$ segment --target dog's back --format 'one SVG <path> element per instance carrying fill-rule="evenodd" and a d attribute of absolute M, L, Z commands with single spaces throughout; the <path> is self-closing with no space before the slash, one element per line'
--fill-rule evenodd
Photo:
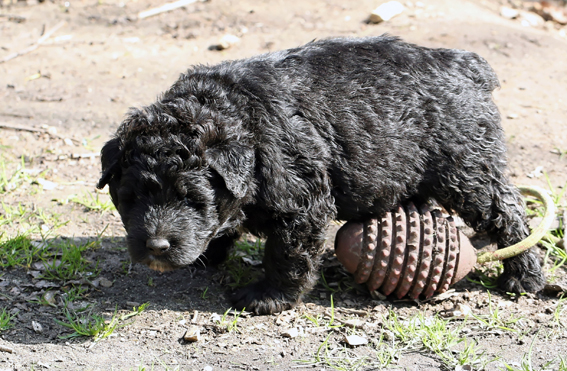
<path fill-rule="evenodd" d="M 498 86 L 498 80 L 486 61 L 474 53 L 458 50 L 424 48 L 402 42 L 396 38 L 384 36 L 360 39 L 335 39 L 313 42 L 302 47 L 256 57 L 248 60 L 232 62 L 219 66 L 217 72 L 222 75 L 223 70 L 233 76 L 235 86 L 249 97 L 250 116 L 244 121 L 258 124 L 252 131 L 264 135 L 267 143 L 279 142 L 276 147 L 283 151 L 274 157 L 272 145 L 270 164 L 279 160 L 284 174 L 309 179 L 316 173 L 323 177 L 328 174 L 331 179 L 333 196 L 341 219 L 361 218 L 385 212 L 402 200 L 434 186 L 427 175 L 441 171 L 438 166 L 456 160 L 471 153 L 482 152 L 488 158 L 502 155 L 503 149 L 499 113 L 491 98 L 491 91 Z M 309 170 L 299 166 L 297 158 L 309 157 Z M 486 148 L 486 142 L 495 144 L 492 148 Z M 261 155 L 264 140 L 259 140 Z M 303 183 L 291 181 L 298 187 Z M 290 190 L 282 189 L 284 196 Z"/>

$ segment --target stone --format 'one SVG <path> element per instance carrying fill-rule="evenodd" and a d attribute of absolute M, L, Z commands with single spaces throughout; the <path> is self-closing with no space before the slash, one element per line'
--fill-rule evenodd
<path fill-rule="evenodd" d="M 100 287 L 101 286 L 107 288 L 111 287 L 113 286 L 113 282 L 107 279 L 108 278 L 101 277 L 99 280 Z"/>
<path fill-rule="evenodd" d="M 290 338 L 294 338 L 298 336 L 299 334 L 299 330 L 296 328 L 289 328 L 291 329 L 287 329 L 281 332 L 281 336 L 287 337 Z"/>
<path fill-rule="evenodd" d="M 545 20 L 539 15 L 534 13 L 528 12 L 522 12 L 521 15 L 521 24 L 526 27 L 541 27 L 545 24 Z"/>
<path fill-rule="evenodd" d="M 503 7 L 500 8 L 500 15 L 505 18 L 510 19 L 514 19 L 518 17 L 519 16 L 519 12 L 515 9 L 503 6 Z"/>
<path fill-rule="evenodd" d="M 33 321 L 32 322 L 32 327 L 34 331 L 34 332 L 38 333 L 42 333 L 43 332 L 43 328 L 41 324 L 39 322 Z"/>
<path fill-rule="evenodd" d="M 218 44 L 217 47 L 218 50 L 222 50 L 227 49 L 231 47 L 240 42 L 240 38 L 234 35 L 230 34 L 226 34 L 220 39 Z"/>
<path fill-rule="evenodd" d="M 369 20 L 373 23 L 379 23 L 384 21 L 388 21 L 394 17 L 400 14 L 404 11 L 404 5 L 397 1 L 389 1 L 377 7 L 371 14 Z"/>
<path fill-rule="evenodd" d="M 349 336 L 345 336 L 345 337 L 344 341 L 348 344 L 352 346 L 357 346 L 364 345 L 368 343 L 368 339 L 357 335 L 351 335 Z"/>
<path fill-rule="evenodd" d="M 190 342 L 198 342 L 200 339 L 200 330 L 198 326 L 191 326 L 185 333 L 183 337 L 184 340 Z"/>

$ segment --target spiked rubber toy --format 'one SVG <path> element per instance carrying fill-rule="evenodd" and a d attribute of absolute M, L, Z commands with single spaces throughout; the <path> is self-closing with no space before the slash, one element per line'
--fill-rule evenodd
<path fill-rule="evenodd" d="M 398 206 L 396 210 L 387 213 L 381 219 L 370 219 L 363 222 L 349 221 L 338 230 L 335 241 L 336 256 L 348 272 L 352 273 L 357 283 L 366 283 L 370 291 L 378 290 L 386 295 L 394 295 L 399 298 L 408 297 L 413 299 L 426 298 L 446 291 L 450 286 L 463 278 L 471 271 L 475 264 L 504 259 L 519 254 L 537 243 L 547 231 L 554 216 L 554 204 L 546 192 L 535 187 L 520 187 L 522 193 L 539 198 L 547 209 L 544 219 L 528 238 L 515 245 L 492 252 L 487 252 L 477 256 L 474 248 L 467 237 L 458 230 L 451 216 L 443 217 L 439 210 L 432 210 L 426 205 L 421 206 L 419 211 L 413 203 Z"/>
<path fill-rule="evenodd" d="M 405 208 L 400 205 L 394 212 L 390 212 L 380 219 L 370 219 L 363 223 L 351 222 L 347 223 L 338 231 L 335 242 L 336 255 L 347 271 L 353 274 L 357 283 L 366 283 L 370 291 L 378 290 L 386 295 L 394 294 L 399 298 L 406 296 L 416 299 L 421 295 L 427 298 L 436 293 L 441 293 L 447 290 L 449 286 L 464 277 L 472 268 L 476 262 L 475 250 L 466 236 L 456 229 L 453 217 L 443 218 L 439 210 L 431 210 L 426 206 L 421 206 L 419 213 L 414 204 L 408 203 Z"/>

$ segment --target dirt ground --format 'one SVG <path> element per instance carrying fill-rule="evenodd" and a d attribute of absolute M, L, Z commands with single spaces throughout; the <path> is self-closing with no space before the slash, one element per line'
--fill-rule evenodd
<path fill-rule="evenodd" d="M 348 279 L 330 252 L 324 271 L 332 289 L 322 283 L 295 309 L 275 316 L 240 316 L 235 329 L 227 325 L 236 315 L 222 316 L 230 306 L 226 270 L 189 268 L 163 274 L 129 263 L 122 226 L 115 211 L 92 211 L 68 199 L 92 192 L 100 173 L 98 151 L 118 126 L 129 107 L 147 105 L 175 81 L 178 75 L 193 64 L 212 64 L 300 45 L 312 40 L 334 36 L 356 37 L 389 33 L 423 46 L 466 49 L 479 53 L 493 66 L 503 86 L 493 94 L 501 111 L 509 150 L 510 175 L 514 183 L 548 187 L 546 177 L 558 191 L 567 183 L 567 27 L 551 21 L 528 25 L 525 18 L 510 19 L 499 14 L 502 5 L 528 12 L 529 4 L 519 1 L 426 0 L 406 3 L 405 12 L 389 21 L 371 25 L 365 20 L 382 1 L 249 1 L 210 0 L 144 19 L 136 19 L 138 12 L 160 5 L 157 1 L 83 0 L 9 4 L 6 0 L 0 8 L 0 60 L 37 42 L 43 34 L 59 26 L 37 49 L 0 64 L 0 154 L 11 169 L 23 155 L 31 181 L 0 195 L 3 205 L 45 210 L 52 216 L 39 223 L 42 231 L 80 242 L 102 237 L 99 249 L 89 250 L 89 260 L 99 262 L 100 274 L 82 299 L 99 313 L 110 314 L 149 302 L 147 309 L 108 338 L 95 342 L 87 338 L 60 339 L 70 331 L 53 320 L 61 319 L 61 296 L 70 283 L 35 279 L 34 268 L 6 269 L 0 273 L 0 305 L 15 314 L 15 327 L 0 333 L 0 370 L 64 369 L 69 370 L 132 370 L 150 369 L 213 370 L 236 369 L 252 370 L 331 369 L 331 356 L 323 358 L 321 348 L 344 359 L 363 360 L 344 369 L 375 369 L 380 340 L 388 341 L 383 322 L 390 310 L 405 321 L 418 312 L 430 316 L 465 304 L 477 315 L 491 315 L 497 307 L 502 317 L 523 317 L 517 331 L 467 329 L 487 359 L 501 358 L 485 367 L 490 370 L 504 369 L 504 362 L 519 368 L 524 355 L 531 354 L 534 370 L 561 355 L 567 358 L 567 312 L 563 311 L 558 327 L 552 324 L 558 297 L 543 293 L 514 299 L 465 280 L 449 295 L 427 302 L 379 300 L 356 288 L 334 292 L 332 309 L 329 295 Z M 439 355 L 403 348 L 394 356 L 392 368 L 405 370 L 482 369 L 482 365 L 446 366 Z M 224 34 L 238 35 L 240 42 L 226 50 L 212 50 Z M 344 324 L 357 318 L 359 325 L 334 329 L 324 314 L 332 311 Z M 355 333 L 371 340 L 366 346 L 345 346 L 343 337 Z M 191 325 L 200 328 L 201 341 L 188 343 L 182 337 Z M 547 275 L 566 288 L 565 269 Z M 0 226 L 0 234 L 14 235 L 23 225 Z M 49 291 L 56 297 L 51 306 L 41 300 Z M 299 329 L 298 337 L 286 337 L 286 329 Z"/>

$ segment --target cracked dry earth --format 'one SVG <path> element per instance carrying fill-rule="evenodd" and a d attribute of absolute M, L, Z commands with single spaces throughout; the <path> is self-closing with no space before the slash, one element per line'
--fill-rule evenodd
<path fill-rule="evenodd" d="M 161 4 L 144 0 L 125 2 L 102 0 L 4 4 L 0 9 L 0 59 L 32 44 L 62 20 L 63 25 L 36 50 L 0 64 L 0 152 L 4 174 L 12 174 L 24 158 L 25 175 L 17 187 L 1 194 L 0 233 L 6 238 L 30 228 L 39 242 L 40 233 L 79 246 L 91 240 L 91 247 L 82 254 L 97 268 L 95 275 L 84 274 L 66 281 L 42 279 L 44 265 L 35 261 L 28 267 L 4 268 L 0 274 L 0 306 L 13 315 L 12 328 L 0 332 L 0 370 L 62 369 L 67 370 L 217 370 L 368 369 L 378 369 L 388 363 L 390 368 L 404 370 L 480 370 L 521 369 L 529 354 L 533 369 L 559 370 L 561 356 L 567 359 L 567 303 L 558 300 L 567 283 L 565 268 L 553 269 L 552 261 L 547 259 L 546 272 L 553 285 L 545 292 L 514 297 L 464 279 L 448 293 L 423 302 L 372 297 L 341 268 L 331 250 L 337 225 L 330 227 L 324 278 L 295 309 L 271 316 L 253 316 L 228 312 L 230 288 L 236 283 L 232 264 L 210 269 L 187 268 L 162 274 L 129 262 L 121 223 L 115 211 L 90 210 L 76 201 L 89 197 L 99 176 L 98 151 L 118 125 L 128 108 L 150 103 L 190 65 L 240 58 L 299 45 L 318 37 L 392 34 L 424 46 L 468 49 L 479 53 L 495 68 L 503 86 L 493 94 L 502 114 L 509 150 L 510 175 L 514 183 L 548 186 L 545 176 L 558 192 L 567 180 L 567 44 L 565 27 L 549 21 L 531 26 L 500 16 L 501 5 L 529 12 L 523 2 L 426 0 L 409 4 L 401 15 L 385 23 L 369 24 L 364 21 L 380 1 L 220 1 L 199 2 L 171 12 L 136 21 L 136 13 Z M 107 318 L 133 312 L 131 308 L 150 303 L 141 313 L 121 322 L 111 335 L 96 342 L 90 337 L 62 338 L 73 332 L 55 321 L 64 321 L 64 302 L 72 285 L 85 291 L 71 303 L 71 308 Z M 246 257 L 239 249 L 231 260 L 247 277 L 262 274 L 257 251 Z M 239 36 L 241 42 L 224 51 L 209 50 L 225 33 Z M 432 352 L 436 341 L 442 342 L 450 331 L 463 341 L 440 345 L 446 352 Z M 195 325 L 201 334 L 198 342 L 187 341 L 182 338 Z M 102 192 L 98 200 L 108 201 L 108 195 Z M 471 272 L 469 279 L 478 280 L 480 275 Z M 363 345 L 348 345 L 362 339 Z"/>

